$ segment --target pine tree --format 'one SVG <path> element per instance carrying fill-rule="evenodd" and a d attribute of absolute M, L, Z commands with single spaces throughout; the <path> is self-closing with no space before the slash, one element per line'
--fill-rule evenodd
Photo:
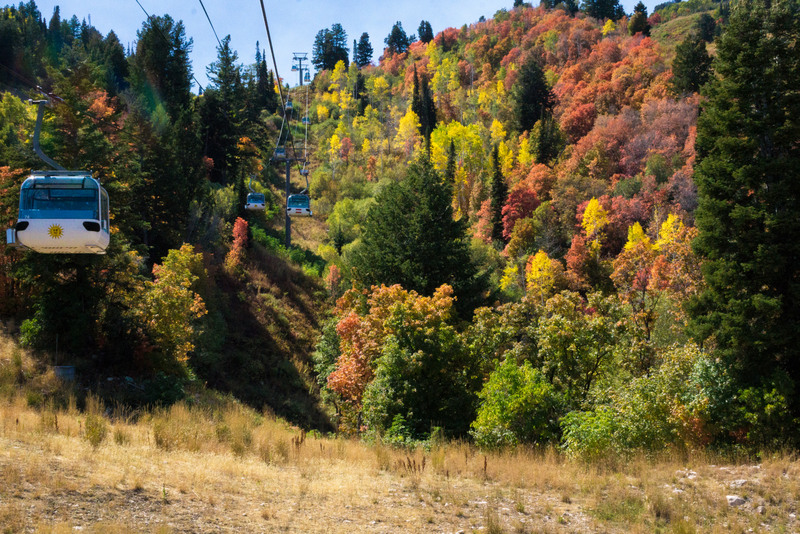
<path fill-rule="evenodd" d="M 240 67 L 236 63 L 237 55 L 230 47 L 230 36 L 226 36 L 218 50 L 218 58 L 207 70 L 210 81 L 200 107 L 201 123 L 201 133 L 205 139 L 206 155 L 214 161 L 212 176 L 213 180 L 223 184 L 233 183 L 238 179 L 239 159 L 238 145 L 241 131 L 244 107 L 244 88 L 242 84 Z"/>
<path fill-rule="evenodd" d="M 192 39 L 186 39 L 184 24 L 180 21 L 176 22 L 168 14 L 161 17 L 151 17 L 144 22 L 142 29 L 137 32 L 136 54 L 130 58 L 131 68 L 131 85 L 135 93 L 143 96 L 148 110 L 152 112 L 163 102 L 169 115 L 175 120 L 188 107 L 191 100 L 192 69 L 189 54 L 192 47 Z"/>
<path fill-rule="evenodd" d="M 677 45 L 672 67 L 673 75 L 671 82 L 671 91 L 676 95 L 698 92 L 708 79 L 711 73 L 711 59 L 706 49 L 706 43 L 699 35 L 693 34 L 686 37 L 684 41 Z"/>
<path fill-rule="evenodd" d="M 373 49 L 369 39 L 369 33 L 363 32 L 356 46 L 356 53 L 354 61 L 359 68 L 362 68 L 370 64 L 373 54 Z"/>
<path fill-rule="evenodd" d="M 315 38 L 312 50 L 312 63 L 318 71 L 333 69 L 338 61 L 344 61 L 345 67 L 349 66 L 349 53 L 347 41 L 347 35 L 340 23 L 335 23 L 328 29 L 319 30 Z"/>
<path fill-rule="evenodd" d="M 429 22 L 425 20 L 422 20 L 419 26 L 418 31 L 420 41 L 427 44 L 434 39 L 434 36 L 432 28 Z"/>
<path fill-rule="evenodd" d="M 606 19 L 614 20 L 615 21 L 621 19 L 624 15 L 624 11 L 618 0 L 582 0 L 581 8 L 587 15 L 601 20 Z"/>
<path fill-rule="evenodd" d="M 400 54 L 405 52 L 411 43 L 411 41 L 404 30 L 400 21 L 397 21 L 393 26 L 391 31 L 384 41 L 389 54 Z"/>
<path fill-rule="evenodd" d="M 699 233 L 694 249 L 705 259 L 704 272 L 708 287 L 693 308 L 693 325 L 700 340 L 713 337 L 720 356 L 743 388 L 768 382 L 775 372 L 786 372 L 796 385 L 800 385 L 800 212 L 800 143 L 800 99 L 796 98 L 800 80 L 800 58 L 796 44 L 800 29 L 800 7 L 796 1 L 742 0 L 733 6 L 729 25 L 717 44 L 716 78 L 708 83 L 698 122 L 696 147 L 698 159 L 695 175 L 699 203 L 695 220 Z M 791 400 L 795 418 L 800 412 L 800 397 L 796 392 Z"/>
<path fill-rule="evenodd" d="M 455 144 L 452 138 L 448 147 L 446 167 L 445 169 L 444 176 L 445 183 L 449 184 L 451 187 L 455 184 L 456 168 L 456 155 Z"/>
<path fill-rule="evenodd" d="M 650 36 L 650 26 L 647 17 L 647 9 L 641 0 L 634 6 L 634 12 L 629 21 L 628 26 L 629 34 L 633 36 L 637 33 L 641 33 L 645 36 Z"/>
<path fill-rule="evenodd" d="M 500 166 L 499 157 L 499 151 L 497 145 L 495 145 L 492 152 L 492 165 L 493 173 L 491 185 L 491 212 L 492 234 L 492 240 L 504 243 L 503 230 L 502 209 L 507 200 L 508 194 L 508 188 Z"/>
<path fill-rule="evenodd" d="M 541 163 L 547 165 L 551 165 L 558 157 L 567 145 L 567 141 L 566 137 L 560 128 L 558 121 L 548 112 L 536 123 L 530 133 L 530 139 L 531 153 L 537 163 Z"/>
<path fill-rule="evenodd" d="M 530 130 L 540 118 L 553 107 L 555 99 L 548 85 L 541 67 L 533 55 L 530 55 L 521 67 L 517 80 L 512 90 L 512 95 L 517 129 L 521 132 Z"/>
<path fill-rule="evenodd" d="M 451 187 L 445 183 L 426 159 L 410 165 L 405 179 L 399 183 L 391 183 L 377 195 L 375 204 L 370 209 L 363 225 L 361 246 L 353 253 L 352 266 L 353 277 L 363 286 L 400 284 L 406 289 L 416 291 L 423 295 L 432 295 L 439 286 L 446 283 L 452 286 L 457 296 L 457 306 L 461 315 L 469 315 L 482 299 L 482 287 L 470 258 L 465 224 L 463 220 L 454 221 L 451 203 Z"/>

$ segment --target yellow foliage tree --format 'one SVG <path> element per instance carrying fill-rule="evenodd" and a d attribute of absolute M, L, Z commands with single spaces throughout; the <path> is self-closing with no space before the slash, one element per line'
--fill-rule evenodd
<path fill-rule="evenodd" d="M 527 132 L 520 137 L 517 159 L 518 164 L 522 167 L 525 168 L 529 167 L 533 162 L 533 157 L 531 153 L 530 146 L 530 141 Z"/>
<path fill-rule="evenodd" d="M 195 253 L 191 245 L 185 244 L 178 250 L 170 250 L 161 265 L 156 264 L 153 268 L 154 281 L 146 283 L 142 314 L 149 333 L 154 341 L 168 359 L 165 363 L 168 368 L 172 366 L 176 372 L 191 373 L 187 365 L 188 355 L 194 348 L 194 340 L 196 336 L 195 322 L 206 313 L 205 305 L 201 297 L 193 289 L 200 277 L 205 275 L 201 254 Z"/>
<path fill-rule="evenodd" d="M 505 140 L 507 134 L 505 129 L 502 123 L 496 119 L 494 119 L 491 125 L 490 130 L 491 139 L 493 143 L 497 143 Z"/>
<path fill-rule="evenodd" d="M 526 271 L 526 280 L 528 293 L 537 297 L 544 303 L 548 297 L 552 295 L 553 291 L 562 285 L 564 277 L 564 271 L 563 267 L 559 261 L 552 259 L 543 250 L 539 250 L 536 254 L 529 259 Z"/>
<path fill-rule="evenodd" d="M 649 237 L 645 233 L 640 223 L 636 222 L 628 228 L 628 236 L 626 244 L 624 245 L 625 250 L 629 250 L 639 243 L 644 243 L 645 246 L 652 248 Z"/>
<path fill-rule="evenodd" d="M 584 230 L 587 240 L 594 255 L 598 257 L 604 236 L 603 231 L 604 227 L 608 225 L 608 213 L 602 206 L 597 199 L 593 197 L 589 202 L 585 209 L 582 220 L 581 225 Z"/>
<path fill-rule="evenodd" d="M 332 162 L 338 159 L 341 152 L 342 142 L 339 136 L 335 132 L 328 141 L 330 146 L 329 151 L 329 155 Z"/>
<path fill-rule="evenodd" d="M 419 133 L 420 126 L 420 121 L 416 113 L 409 108 L 406 113 L 399 122 L 397 133 L 394 142 L 404 147 L 407 156 L 410 156 L 412 152 L 421 141 L 421 137 Z"/>

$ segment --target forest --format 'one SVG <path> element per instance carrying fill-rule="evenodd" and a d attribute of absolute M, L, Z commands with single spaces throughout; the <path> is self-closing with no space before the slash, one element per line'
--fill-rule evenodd
<path fill-rule="evenodd" d="M 351 50 L 340 23 L 319 31 L 313 46 L 314 75 L 309 85 L 279 87 L 263 48 L 255 43 L 252 63 L 222 39 L 204 91 L 196 93 L 184 23 L 165 14 L 146 20 L 132 49 L 73 16 L 41 13 L 33 0 L 0 9 L 0 217 L 8 229 L 17 222 L 21 182 L 42 166 L 30 142 L 37 110 L 25 100 L 52 94 L 40 141 L 45 152 L 68 169 L 87 169 L 109 190 L 112 238 L 105 255 L 43 255 L 0 244 L 0 314 L 6 330 L 47 365 L 73 365 L 79 383 L 98 395 L 131 406 L 166 406 L 214 389 L 311 431 L 334 432 L 409 448 L 440 439 L 466 439 L 482 449 L 557 446 L 571 457 L 586 459 L 667 450 L 774 451 L 798 446 L 800 438 L 800 268 L 798 198 L 800 187 L 800 2 L 692 0 L 662 4 L 651 15 L 640 1 L 631 15 L 610 1 L 522 3 L 460 28 L 433 29 L 423 19 L 416 37 L 396 23 L 383 42 L 364 33 Z M 283 166 L 273 162 L 278 147 L 300 154 L 308 122 L 308 179 L 292 168 L 292 192 L 309 190 L 314 216 L 293 222 L 293 245 L 286 246 Z M 264 193 L 268 207 L 260 213 L 243 209 L 248 191 Z M 294 124 L 285 124 L 284 92 L 293 101 Z M 39 404 L 54 392 L 30 390 L 28 403 Z M 1 382 L 1 394 L 11 398 L 18 385 Z"/>

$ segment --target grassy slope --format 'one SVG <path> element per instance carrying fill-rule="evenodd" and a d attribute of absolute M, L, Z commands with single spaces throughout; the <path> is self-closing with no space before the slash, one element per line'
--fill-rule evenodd
<path fill-rule="evenodd" d="M 108 410 L 89 399 L 83 412 L 69 399 L 62 409 L 46 403 L 32 409 L 30 391 L 43 388 L 60 391 L 67 400 L 71 391 L 6 339 L 0 337 L 0 524 L 5 532 L 155 532 L 456 532 L 698 532 L 797 531 L 796 509 L 800 498 L 800 461 L 779 455 L 755 465 L 701 455 L 667 455 L 659 461 L 636 459 L 591 465 L 569 460 L 555 452 L 535 453 L 521 448 L 506 454 L 485 454 L 462 442 L 434 446 L 430 452 L 398 450 L 341 438 L 329 439 L 305 434 L 272 417 L 259 414 L 230 399 L 201 393 L 191 404 L 181 402 L 166 410 L 139 414 L 135 421 L 122 410 Z M 736 494 L 746 499 L 743 506 L 729 507 L 725 496 Z"/>
<path fill-rule="evenodd" d="M 218 311 L 217 324 L 212 324 L 210 335 L 221 338 L 221 346 L 210 355 L 198 355 L 195 365 L 199 374 L 211 388 L 232 394 L 237 398 L 258 409 L 266 408 L 302 427 L 331 430 L 330 422 L 319 404 L 312 368 L 311 356 L 316 344 L 320 326 L 320 318 L 327 306 L 325 291 L 318 280 L 308 276 L 298 267 L 253 243 L 248 253 L 244 271 L 241 277 L 233 277 L 221 272 L 217 273 L 217 301 L 210 306 Z"/>
<path fill-rule="evenodd" d="M 695 30 L 697 21 L 704 12 L 698 12 L 680 16 L 665 23 L 655 26 L 651 31 L 651 38 L 658 42 L 664 52 L 664 56 L 670 64 L 675 55 L 675 48 L 680 43 Z M 713 43 L 708 46 L 709 54 L 713 55 L 714 47 Z M 708 14 L 713 14 L 710 10 Z"/>

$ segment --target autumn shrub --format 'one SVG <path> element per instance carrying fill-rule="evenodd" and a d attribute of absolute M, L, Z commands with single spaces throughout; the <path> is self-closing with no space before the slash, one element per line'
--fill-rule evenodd
<path fill-rule="evenodd" d="M 239 216 L 234 223 L 233 232 L 233 240 L 229 251 L 226 256 L 224 265 L 227 272 L 232 275 L 238 277 L 243 275 L 243 264 L 245 259 L 246 251 L 248 244 L 248 231 L 249 227 L 247 222 Z"/>
<path fill-rule="evenodd" d="M 189 377 L 192 373 L 188 365 L 189 354 L 194 350 L 197 333 L 197 320 L 206 314 L 205 302 L 196 291 L 197 281 L 206 276 L 202 261 L 202 255 L 194 252 L 192 245 L 184 244 L 180 249 L 170 250 L 161 265 L 156 264 L 153 268 L 154 281 L 146 283 L 142 308 L 140 313 L 150 335 L 160 350 L 154 353 L 154 365 L 156 369 L 171 375 Z M 156 358 L 160 353 L 161 359 Z"/>
<path fill-rule="evenodd" d="M 479 394 L 480 404 L 470 432 L 478 446 L 485 448 L 495 448 L 514 445 L 522 443 L 543 445 L 557 438 L 559 429 L 557 423 L 561 402 L 553 386 L 549 383 L 538 369 L 534 369 L 527 360 L 519 367 L 513 359 L 506 359 L 491 375 Z"/>
<path fill-rule="evenodd" d="M 629 380 L 609 392 L 605 402 L 585 411 L 574 411 L 566 415 L 561 421 L 564 448 L 570 456 L 592 459 L 641 451 L 652 454 L 666 449 L 684 449 L 703 444 L 702 422 L 706 416 L 703 402 L 697 402 L 700 385 L 692 380 L 694 367 L 703 359 L 698 348 L 692 345 L 684 347 L 676 347 L 663 356 L 664 363 L 650 374 Z"/>

